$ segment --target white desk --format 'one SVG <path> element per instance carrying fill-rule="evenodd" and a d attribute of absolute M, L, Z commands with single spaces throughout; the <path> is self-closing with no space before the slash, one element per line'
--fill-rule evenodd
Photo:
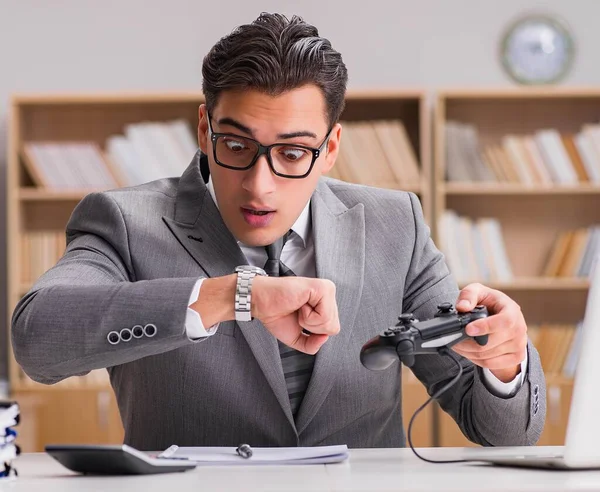
<path fill-rule="evenodd" d="M 0 490 L 56 492 L 85 491 L 198 492 L 228 490 L 243 492 L 264 491 L 420 491 L 563 491 L 600 490 L 600 471 L 571 472 L 526 470 L 492 467 L 480 464 L 428 464 L 415 457 L 410 449 L 372 449 L 368 450 L 352 450 L 349 461 L 341 464 L 324 465 L 270 466 L 201 466 L 192 471 L 160 475 L 105 477 L 90 477 L 75 475 L 45 454 L 23 454 L 15 463 L 20 475 L 15 481 L 0 485 Z M 459 448 L 421 449 L 427 458 L 446 459 L 460 457 L 463 450 Z M 542 448 L 519 448 L 519 453 L 538 451 Z M 465 449 L 466 454 L 474 449 Z M 488 450 L 498 452 L 498 448 Z"/>

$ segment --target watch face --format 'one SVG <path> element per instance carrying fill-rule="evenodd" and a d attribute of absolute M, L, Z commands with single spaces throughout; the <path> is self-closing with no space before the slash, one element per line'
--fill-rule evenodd
<path fill-rule="evenodd" d="M 540 15 L 524 17 L 509 27 L 503 38 L 501 48 L 501 56 L 504 68 L 515 81 L 526 84 L 540 84 L 556 82 L 564 77 L 571 67 L 574 56 L 574 46 L 572 38 L 566 27 L 556 19 Z"/>

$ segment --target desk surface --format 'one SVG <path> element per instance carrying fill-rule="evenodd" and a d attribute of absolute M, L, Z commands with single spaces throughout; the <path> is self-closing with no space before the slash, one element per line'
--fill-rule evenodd
<path fill-rule="evenodd" d="M 430 464 L 417 459 L 410 449 L 351 449 L 349 461 L 339 464 L 323 465 L 269 466 L 201 466 L 191 471 L 158 475 L 115 477 L 87 477 L 74 474 L 43 453 L 23 454 L 15 463 L 20 475 L 15 481 L 0 486 L 0 490 L 57 492 L 84 491 L 119 491 L 168 492 L 233 490 L 242 492 L 263 491 L 429 491 L 433 490 L 456 491 L 553 491 L 600 490 L 600 471 L 545 471 L 499 468 L 481 464 Z M 468 456 L 475 449 L 449 448 L 421 449 L 425 457 L 435 459 L 450 459 Z M 553 448 L 517 448 L 520 455 Z M 477 449 L 477 451 L 504 452 L 513 448 Z"/>

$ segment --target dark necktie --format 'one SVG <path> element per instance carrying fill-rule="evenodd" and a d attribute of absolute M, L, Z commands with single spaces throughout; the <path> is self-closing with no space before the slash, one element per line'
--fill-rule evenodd
<path fill-rule="evenodd" d="M 278 341 L 279 348 L 283 371 L 293 414 L 295 416 L 299 408 L 309 383 L 313 368 L 314 362 L 314 356 L 300 352 Z M 264 269 L 269 276 L 295 276 L 294 272 L 285 265 L 280 259 L 282 249 L 291 232 L 290 232 L 272 244 L 265 246 L 268 258 L 266 263 Z"/>

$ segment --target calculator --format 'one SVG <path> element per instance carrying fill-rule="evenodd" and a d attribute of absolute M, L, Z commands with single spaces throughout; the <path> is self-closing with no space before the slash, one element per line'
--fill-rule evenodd
<path fill-rule="evenodd" d="M 183 458 L 157 458 L 124 444 L 122 445 L 45 445 L 45 451 L 53 458 L 67 468 L 78 473 L 94 475 L 135 475 L 180 472 L 195 468 L 198 464 Z"/>

